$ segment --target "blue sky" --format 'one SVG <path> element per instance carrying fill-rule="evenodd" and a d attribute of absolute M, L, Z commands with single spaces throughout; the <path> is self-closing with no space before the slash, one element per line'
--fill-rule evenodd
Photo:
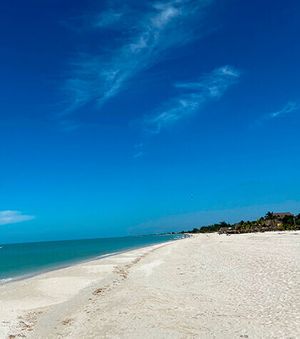
<path fill-rule="evenodd" d="M 299 154 L 300 96 L 300 5 L 298 1 L 184 0 L 154 1 L 105 1 L 30 0 L 0 3 L 0 150 L 1 154 L 0 177 L 0 242 L 10 242 L 112 236 L 184 229 L 222 220 L 236 221 L 241 218 L 254 218 L 270 210 L 287 210 L 300 213 L 300 160 Z"/>

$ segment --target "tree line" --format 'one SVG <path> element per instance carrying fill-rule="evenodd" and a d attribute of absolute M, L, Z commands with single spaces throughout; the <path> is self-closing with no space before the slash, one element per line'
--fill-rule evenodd
<path fill-rule="evenodd" d="M 190 230 L 179 232 L 182 233 L 211 233 L 215 232 L 224 233 L 247 233 L 254 232 L 275 231 L 296 230 L 300 230 L 300 214 L 295 215 L 288 213 L 279 217 L 280 213 L 267 212 L 265 216 L 253 221 L 246 221 L 242 220 L 237 223 L 231 224 L 224 221 L 206 226 L 196 227 Z"/>

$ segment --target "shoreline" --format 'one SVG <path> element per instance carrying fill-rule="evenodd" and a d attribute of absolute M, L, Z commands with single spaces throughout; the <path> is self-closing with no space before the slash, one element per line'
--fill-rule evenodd
<path fill-rule="evenodd" d="M 0 279 L 0 286 L 2 286 L 13 282 L 22 281 L 28 279 L 33 278 L 40 275 L 64 269 L 78 265 L 86 263 L 97 260 L 100 260 L 110 256 L 118 255 L 124 252 L 113 252 L 108 254 L 104 254 L 103 256 L 99 256 L 91 258 L 85 260 L 75 261 L 71 263 L 64 265 L 37 271 L 32 272 L 24 275 L 8 278 L 6 278 Z"/>
<path fill-rule="evenodd" d="M 27 337 L 30 333 L 27 326 L 21 326 L 26 321 L 19 319 L 27 318 L 26 313 L 36 313 L 36 310 L 47 308 L 51 309 L 52 305 L 60 305 L 77 296 L 86 289 L 92 289 L 94 284 L 96 284 L 103 280 L 111 280 L 110 275 L 115 272 L 113 268 L 106 270 L 105 267 L 110 265 L 106 262 L 111 261 L 116 262 L 115 266 L 123 264 L 123 257 L 139 257 L 158 248 L 166 246 L 184 239 L 183 238 L 130 249 L 118 252 L 114 252 L 103 256 L 74 263 L 74 264 L 42 272 L 29 276 L 16 279 L 0 284 L 0 338 L 6 338 L 13 337 L 16 331 L 18 336 L 23 336 L 25 332 Z M 62 286 L 57 287 L 64 292 L 56 298 L 51 298 L 51 288 L 56 288 L 51 283 L 49 286 L 49 300 L 44 300 L 40 303 L 27 301 L 28 295 L 32 294 L 32 288 L 38 288 L 40 282 L 55 280 L 55 278 L 60 279 L 66 278 L 66 282 L 63 282 Z M 73 272 L 80 271 L 87 267 L 99 267 L 99 273 L 95 270 L 95 277 L 88 279 L 89 281 L 85 284 L 74 284 L 76 285 L 70 293 L 68 284 L 74 279 L 67 279 L 74 276 Z M 17 305 L 20 300 L 25 299 L 25 305 L 21 302 L 21 307 Z M 81 272 L 76 279 L 82 280 L 83 272 Z M 11 297 L 7 305 L 4 301 L 7 296 Z M 14 298 L 17 294 L 19 301 Z M 39 294 L 37 299 L 42 299 Z M 120 258 L 120 263 L 118 263 L 118 258 Z M 100 270 L 103 265 L 104 270 Z M 35 295 L 32 299 L 36 299 Z"/>
<path fill-rule="evenodd" d="M 213 234 L 203 234 L 123 252 L 112 256 L 71 266 L 0 286 L 0 338 L 24 336 L 28 338 L 109 338 L 113 337 L 124 338 L 226 338 L 295 338 L 300 336 L 300 292 L 299 288 L 300 276 L 300 231 L 295 232 L 273 232 L 228 236 Z"/>
<path fill-rule="evenodd" d="M 104 259 L 104 258 L 124 253 L 131 251 L 136 250 L 150 246 L 157 245 L 180 240 L 186 237 L 180 237 L 182 238 L 174 239 L 170 240 L 159 243 L 155 243 L 151 245 L 144 245 L 140 246 L 138 245 L 127 249 L 109 253 L 94 256 L 84 259 L 76 259 L 67 263 L 63 264 L 42 269 L 23 274 L 11 277 L 3 278 L 0 279 L 0 287 L 7 284 L 17 281 L 20 281 L 32 278 L 39 275 L 50 272 L 67 268 L 81 264 L 87 263 L 92 261 Z"/>

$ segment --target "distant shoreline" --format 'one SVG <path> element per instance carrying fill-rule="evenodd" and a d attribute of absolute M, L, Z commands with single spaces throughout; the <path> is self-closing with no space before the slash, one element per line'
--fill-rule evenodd
<path fill-rule="evenodd" d="M 101 254 L 95 254 L 88 257 L 84 258 L 77 257 L 63 262 L 54 262 L 46 267 L 41 267 L 34 270 L 33 269 L 27 273 L 22 273 L 15 275 L 9 276 L 5 276 L 0 279 L 0 286 L 6 284 L 16 281 L 27 279 L 35 276 L 49 272 L 66 268 L 76 265 L 92 261 L 101 259 L 115 255 L 123 253 L 141 248 L 170 241 L 179 240 L 185 236 L 181 235 L 173 235 L 173 238 L 169 239 L 163 239 L 164 241 L 160 242 L 154 241 L 153 243 L 145 244 L 136 244 L 124 249 L 117 250 Z M 82 241 L 103 241 L 103 239 L 85 239 Z M 24 243 L 27 245 L 35 245 L 35 243 Z M 57 242 L 44 242 L 50 244 Z M 16 244 L 9 244 L 7 246 L 13 246 Z M 121 238 L 109 238 L 113 240 Z M 43 242 L 37 243 L 42 245 L 45 243 Z M 61 244 L 69 241 L 62 241 Z M 101 246 L 98 250 L 101 251 Z M 142 236 L 145 238 L 148 236 Z M 21 243 L 16 245 L 22 245 Z M 178 236 L 177 240 L 175 238 Z M 129 236 L 125 238 L 130 238 Z M 3 248 L 6 246 L 4 245 Z M 80 242 L 80 240 L 77 241 Z"/>

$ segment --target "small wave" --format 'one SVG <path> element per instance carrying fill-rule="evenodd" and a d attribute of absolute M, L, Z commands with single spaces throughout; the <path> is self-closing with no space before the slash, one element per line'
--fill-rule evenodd
<path fill-rule="evenodd" d="M 97 257 L 94 258 L 96 259 L 101 259 L 115 255 L 121 253 L 119 252 L 113 252 L 109 253 L 97 256 Z"/>
<path fill-rule="evenodd" d="M 0 285 L 7 283 L 13 280 L 13 278 L 8 278 L 4 279 L 0 279 Z"/>

